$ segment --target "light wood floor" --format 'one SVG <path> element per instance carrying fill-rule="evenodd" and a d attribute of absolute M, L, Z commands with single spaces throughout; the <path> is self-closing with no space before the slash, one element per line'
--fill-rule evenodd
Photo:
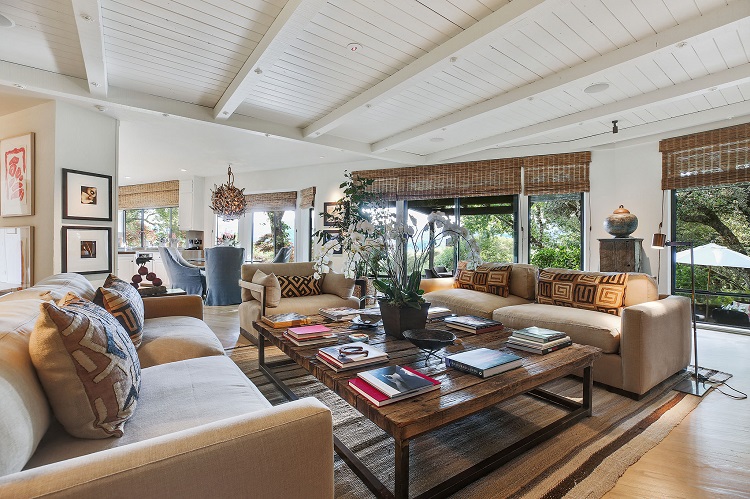
<path fill-rule="evenodd" d="M 721 497 L 750 498 L 750 400 L 734 401 L 715 390 L 660 443 L 629 468 L 605 498 L 717 498 Z M 699 330 L 699 364 L 704 367 L 716 369 L 735 375 L 728 381 L 732 386 L 746 393 L 750 392 L 750 336 L 703 330 Z M 237 306 L 205 307 L 204 318 L 217 335 L 225 348 L 250 344 L 239 332 Z"/>

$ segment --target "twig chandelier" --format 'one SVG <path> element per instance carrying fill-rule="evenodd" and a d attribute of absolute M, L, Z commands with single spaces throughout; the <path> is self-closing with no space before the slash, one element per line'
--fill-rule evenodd
<path fill-rule="evenodd" d="M 228 168 L 228 179 L 227 183 L 220 186 L 215 185 L 211 192 L 211 203 L 210 207 L 216 215 L 226 221 L 237 219 L 241 217 L 246 211 L 246 202 L 244 194 L 244 189 L 238 189 L 233 185 L 234 177 L 230 165 Z"/>

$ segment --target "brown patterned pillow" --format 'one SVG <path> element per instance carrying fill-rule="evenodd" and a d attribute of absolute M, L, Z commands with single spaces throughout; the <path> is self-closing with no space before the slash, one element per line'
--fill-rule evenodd
<path fill-rule="evenodd" d="M 627 278 L 627 274 L 623 273 L 608 275 L 600 275 L 582 272 L 558 272 L 548 269 L 544 269 L 539 272 L 537 302 L 541 304 L 548 304 L 603 312 L 619 316 L 624 302 Z"/>
<path fill-rule="evenodd" d="M 124 423 L 132 416 L 136 407 L 140 388 L 140 366 L 134 345 L 120 323 L 101 307 L 69 292 L 57 305 L 49 301 L 40 305 L 40 313 L 30 339 L 29 350 L 31 358 L 54 413 L 67 432 L 76 437 L 97 439 L 122 436 Z"/>
<path fill-rule="evenodd" d="M 145 318 L 144 307 L 142 297 L 132 285 L 110 274 L 103 286 L 98 289 L 93 301 L 106 310 L 117 319 L 129 335 L 133 343 L 137 348 L 141 345 Z"/>
<path fill-rule="evenodd" d="M 510 274 L 512 268 L 512 264 L 505 264 L 491 263 L 479 265 L 473 270 L 466 269 L 466 262 L 459 262 L 454 283 L 454 287 L 458 288 L 475 290 L 493 294 L 503 297 L 507 297 L 509 293 Z"/>
<path fill-rule="evenodd" d="M 320 295 L 321 293 L 320 281 L 314 278 L 314 276 L 277 276 L 281 292 L 281 297 L 298 297 L 305 296 Z"/>

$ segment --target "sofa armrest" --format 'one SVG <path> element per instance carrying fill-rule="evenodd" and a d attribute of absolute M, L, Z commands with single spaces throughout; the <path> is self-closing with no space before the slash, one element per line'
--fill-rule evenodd
<path fill-rule="evenodd" d="M 143 297 L 145 316 L 146 319 L 152 318 L 174 316 L 189 316 L 203 320 L 203 301 L 201 297 L 196 295 L 179 295 L 175 296 L 155 297 Z"/>
<path fill-rule="evenodd" d="M 690 299 L 679 296 L 667 296 L 669 297 L 624 308 L 622 315 L 622 330 L 620 340 L 620 353 L 622 358 L 624 389 L 641 395 L 666 378 L 687 366 L 691 360 L 692 331 Z"/>
<path fill-rule="evenodd" d="M 255 291 L 260 293 L 260 300 L 257 300 L 260 302 L 261 308 L 260 314 L 261 316 L 265 315 L 266 289 L 263 285 L 240 279 L 239 282 L 240 287 L 244 288 L 251 291 Z M 249 293 L 243 293 L 243 301 L 251 301 L 256 299 Z M 246 295 L 250 298 L 246 300 Z"/>
<path fill-rule="evenodd" d="M 330 410 L 312 397 L 135 443 L 0 477 L 0 497 L 107 497 L 125 495 L 136 497 L 248 497 L 281 498 L 297 497 L 332 498 L 334 485 L 332 420 Z"/>

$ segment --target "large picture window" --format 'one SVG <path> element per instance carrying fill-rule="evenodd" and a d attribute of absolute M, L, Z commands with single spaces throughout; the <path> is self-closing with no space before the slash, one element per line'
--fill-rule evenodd
<path fill-rule="evenodd" d="M 572 194 L 557 194 L 529 196 L 528 201 L 528 245 L 529 263 L 542 268 L 550 267 L 576 269 L 582 268 L 583 196 L 582 192 Z"/>
<path fill-rule="evenodd" d="M 140 248 L 154 248 L 160 246 L 172 246 L 185 245 L 185 233 L 179 229 L 179 215 L 177 207 L 167 207 L 163 208 L 149 208 L 118 211 L 118 217 L 125 232 L 118 232 L 119 247 Z"/>
<path fill-rule="evenodd" d="M 295 245 L 294 231 L 295 223 L 295 211 L 289 210 L 285 211 L 257 211 L 252 213 L 253 220 L 252 227 L 252 249 L 251 257 L 254 262 L 271 262 L 278 257 L 281 261 L 291 262 L 295 261 L 294 249 Z"/>

